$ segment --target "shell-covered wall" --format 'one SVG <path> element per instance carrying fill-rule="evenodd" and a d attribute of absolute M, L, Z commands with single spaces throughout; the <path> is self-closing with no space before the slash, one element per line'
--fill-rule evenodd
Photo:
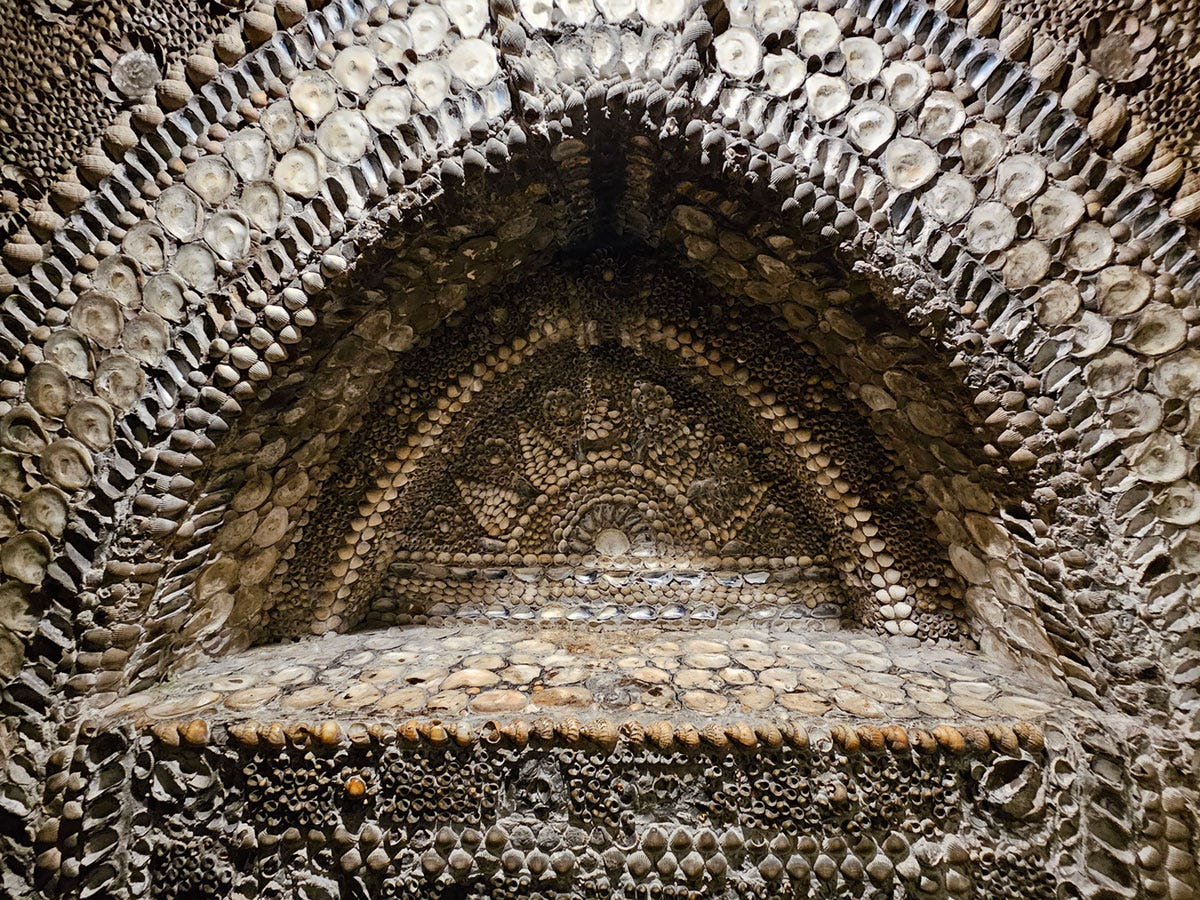
<path fill-rule="evenodd" d="M 1200 531 L 1200 353 L 1193 126 L 1183 107 L 1197 13 L 1183 3 L 1054 10 L 1027 3 L 848 0 L 340 3 L 314 8 L 286 0 L 258 8 L 35 2 L 10 11 L 1 81 L 8 106 L 0 359 L 0 556 L 4 887 L 15 896 L 1159 896 L 1196 897 Z"/>

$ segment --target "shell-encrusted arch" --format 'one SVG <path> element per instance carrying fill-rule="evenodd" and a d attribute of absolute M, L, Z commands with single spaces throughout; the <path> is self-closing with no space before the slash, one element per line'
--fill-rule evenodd
<path fill-rule="evenodd" d="M 1012 385 L 1019 371 L 1027 393 L 1057 397 L 1064 409 L 1009 409 L 997 395 L 988 412 L 1013 421 L 1003 448 L 1012 466 L 1036 471 L 1041 455 L 1075 443 L 1115 472 L 1105 504 L 1128 523 L 1147 598 L 1177 609 L 1186 572 L 1197 567 L 1198 490 L 1189 478 L 1197 437 L 1158 429 L 1158 410 L 1178 407 L 1196 393 L 1198 360 L 1185 311 L 1199 271 L 1179 225 L 1164 214 L 1151 192 L 1088 151 L 1084 129 L 1016 65 L 933 9 L 911 2 L 844 3 L 829 13 L 777 5 L 717 10 L 649 0 L 640 4 L 487 9 L 457 4 L 453 16 L 430 3 L 398 21 L 381 8 L 346 2 L 312 14 L 221 75 L 141 142 L 51 242 L 48 256 L 4 302 L 4 347 L 25 361 L 5 427 L 4 482 L 23 495 L 36 482 L 45 502 L 20 506 L 19 529 L 0 550 L 9 593 L 43 595 L 61 628 L 106 536 L 106 517 L 129 503 L 133 484 L 163 498 L 146 516 L 149 530 L 173 530 L 175 480 L 202 463 L 221 422 L 271 379 L 273 368 L 321 313 L 307 301 L 348 270 L 383 218 L 404 219 L 454 183 L 503 164 L 511 146 L 532 134 L 556 143 L 579 122 L 627 118 L 649 133 L 681 138 L 698 160 L 756 184 L 780 209 L 908 293 L 887 298 L 960 357 L 978 387 Z M 795 34 L 793 49 L 763 52 L 763 34 Z M 962 558 L 967 580 L 994 583 L 995 571 Z M 71 660 L 79 690 L 108 685 Z M 988 545 L 994 536 L 981 524 L 974 540 Z M 142 578 L 136 563 L 110 562 Z"/>

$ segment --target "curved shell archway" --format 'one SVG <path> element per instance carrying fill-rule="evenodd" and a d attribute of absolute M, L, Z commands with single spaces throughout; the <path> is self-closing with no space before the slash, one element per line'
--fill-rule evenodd
<path fill-rule="evenodd" d="M 1089 151 L 1084 127 L 1020 67 L 937 11 L 915 2 L 712 4 L 646 0 L 640 3 L 333 5 L 282 30 L 140 138 L 115 171 L 49 241 L 44 259 L 5 299 L 0 339 L 14 361 L 0 433 L 0 566 L 6 605 L 18 611 L 2 625 L 7 671 L 100 703 L 161 678 L 220 617 L 195 584 L 241 482 L 204 481 L 222 455 L 232 468 L 254 453 L 286 466 L 294 445 L 231 446 L 223 434 L 285 405 L 297 377 L 361 364 L 322 347 L 392 356 L 463 307 L 480 286 L 608 229 L 666 249 L 730 294 L 779 308 L 841 375 L 890 450 L 916 444 L 903 463 L 924 494 L 983 645 L 1067 685 L 1080 698 L 1133 713 L 1145 701 L 1144 670 L 1157 668 L 1168 722 L 1195 705 L 1194 607 L 1188 588 L 1200 568 L 1196 308 L 1197 263 L 1184 234 L 1145 186 Z M 395 300 L 369 293 L 347 300 L 388 257 L 408 286 Z M 944 384 L 974 400 L 974 410 L 921 392 L 912 382 L 942 363 Z M 862 286 L 833 296 L 802 288 L 797 273 L 822 261 L 824 277 Z M 1140 668 L 1113 651 L 1116 630 L 1139 646 Z M 876 346 L 880 316 L 904 344 Z"/>

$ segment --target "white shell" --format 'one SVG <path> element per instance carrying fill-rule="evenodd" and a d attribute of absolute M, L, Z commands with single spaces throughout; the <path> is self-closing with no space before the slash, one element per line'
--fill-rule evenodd
<path fill-rule="evenodd" d="M 760 31 L 766 34 L 779 34 L 791 28 L 797 21 L 798 11 L 794 0 L 754 0 L 753 21 Z"/>
<path fill-rule="evenodd" d="M 42 450 L 39 463 L 40 471 L 52 482 L 67 491 L 73 491 L 85 487 L 90 481 L 93 464 L 91 454 L 82 444 L 71 438 L 61 438 L 50 443 Z"/>
<path fill-rule="evenodd" d="M 841 31 L 833 16 L 823 12 L 809 10 L 800 14 L 796 25 L 797 47 L 800 54 L 807 56 L 821 56 L 836 48 L 841 38 Z"/>
<path fill-rule="evenodd" d="M 134 358 L 149 365 L 154 365 L 159 362 L 168 349 L 170 336 L 166 322 L 159 316 L 152 312 L 144 312 L 126 325 L 122 341 L 122 345 L 128 354 Z"/>
<path fill-rule="evenodd" d="M 1178 436 L 1159 431 L 1149 437 L 1129 454 L 1130 461 L 1135 472 L 1140 479 L 1152 483 L 1168 483 L 1176 481 L 1186 475 L 1193 458 Z"/>
<path fill-rule="evenodd" d="M 26 399 L 43 415 L 58 418 L 62 417 L 70 407 L 72 391 L 70 381 L 65 372 L 53 362 L 44 361 L 33 366 L 26 377 L 25 387 Z"/>
<path fill-rule="evenodd" d="M 273 183 L 265 181 L 256 181 L 246 186 L 241 197 L 241 207 L 250 222 L 265 234 L 270 235 L 276 230 L 282 215 L 282 199 L 278 189 Z"/>
<path fill-rule="evenodd" d="M 845 82 L 840 78 L 819 73 L 808 76 L 805 85 L 809 111 L 817 121 L 825 121 L 844 111 L 850 105 L 850 92 Z"/>
<path fill-rule="evenodd" d="M 169 234 L 181 241 L 193 240 L 199 232 L 202 209 L 201 201 L 192 191 L 181 185 L 173 185 L 164 190 L 155 202 L 156 220 Z"/>
<path fill-rule="evenodd" d="M 125 410 L 133 406 L 142 395 L 145 388 L 145 373 L 139 364 L 132 358 L 123 354 L 113 354 L 106 358 L 97 366 L 94 381 L 97 394 L 103 399 L 118 410 Z"/>
<path fill-rule="evenodd" d="M 70 320 L 72 327 L 101 347 L 108 349 L 117 346 L 123 326 L 123 317 L 121 308 L 114 298 L 103 294 L 93 292 L 84 295 L 73 307 L 70 314 Z"/>
<path fill-rule="evenodd" d="M 165 238 L 160 225 L 150 221 L 141 221 L 129 229 L 122 241 L 122 249 L 146 271 L 154 272 L 162 269 L 166 261 Z"/>
<path fill-rule="evenodd" d="M 473 38 L 459 42 L 450 53 L 447 60 L 451 71 L 457 77 L 473 88 L 480 88 L 491 82 L 499 72 L 496 49 L 488 42 L 477 38 Z"/>
<path fill-rule="evenodd" d="M 937 172 L 938 158 L 928 145 L 918 140 L 907 138 L 896 138 L 887 148 L 884 155 L 884 169 L 888 182 L 899 190 L 910 191 L 920 187 L 932 179 Z"/>
<path fill-rule="evenodd" d="M 1142 365 L 1129 354 L 1122 350 L 1111 347 L 1096 356 L 1088 363 L 1085 373 L 1085 378 L 1094 395 L 1101 398 L 1115 395 L 1125 391 L 1132 386 Z"/>
<path fill-rule="evenodd" d="M 846 119 L 849 139 L 860 149 L 868 155 L 872 154 L 885 144 L 894 133 L 896 122 L 895 114 L 888 106 L 872 101 L 865 101 L 854 106 L 847 114 Z"/>
<path fill-rule="evenodd" d="M 408 28 L 400 21 L 392 20 L 385 23 L 375 30 L 371 40 L 371 45 L 379 61 L 386 65 L 394 67 L 400 65 L 405 62 L 405 54 L 412 46 L 412 39 Z"/>
<path fill-rule="evenodd" d="M 322 122 L 317 131 L 317 143 L 323 153 L 330 159 L 338 163 L 348 164 L 358 160 L 366 152 L 370 139 L 370 129 L 363 114 L 357 110 L 343 109 L 330 114 Z"/>
<path fill-rule="evenodd" d="M 439 49 L 446 37 L 449 30 L 449 20 L 445 13 L 438 5 L 423 3 L 414 8 L 408 15 L 406 22 L 411 39 L 412 49 L 419 55 L 426 55 Z"/>
<path fill-rule="evenodd" d="M 613 23 L 621 22 L 630 18 L 636 10 L 636 0 L 596 0 L 597 7 L 608 22 Z"/>
<path fill-rule="evenodd" d="M 845 73 L 850 82 L 854 84 L 868 82 L 880 74 L 883 64 L 883 52 L 879 44 L 870 38 L 860 36 L 848 38 L 842 41 L 841 48 L 845 61 Z"/>
<path fill-rule="evenodd" d="M 923 105 L 918 121 L 919 136 L 929 143 L 935 145 L 944 139 L 958 133 L 966 122 L 965 110 L 961 101 L 952 92 L 936 91 L 930 94 Z"/>
<path fill-rule="evenodd" d="M 1125 265 L 1115 265 L 1104 268 L 1097 277 L 1095 291 L 1098 310 L 1109 317 L 1119 317 L 1135 312 L 1140 309 L 1149 301 L 1153 291 L 1153 285 L 1149 277 L 1139 270 Z"/>
<path fill-rule="evenodd" d="M 1046 245 L 1039 241 L 1031 240 L 1020 243 L 1008 250 L 1003 274 L 1006 285 L 1014 289 L 1029 287 L 1041 281 L 1048 273 L 1051 261 L 1051 255 Z"/>
<path fill-rule="evenodd" d="M 341 87 L 353 94 L 363 94 L 367 91 L 378 68 L 378 61 L 374 53 L 366 47 L 359 45 L 351 45 L 340 51 L 335 58 L 331 71 L 334 78 Z"/>
<path fill-rule="evenodd" d="M 79 401 L 71 407 L 65 418 L 65 423 L 70 434 L 98 453 L 110 446 L 115 437 L 114 416 L 111 407 L 104 401 L 96 397 L 90 397 Z"/>
<path fill-rule="evenodd" d="M 1188 399 L 1200 392 L 1200 350 L 1186 349 L 1158 361 L 1151 375 L 1151 381 L 1156 392 L 1166 400 Z"/>
<path fill-rule="evenodd" d="M 565 21 L 578 26 L 588 23 L 595 15 L 595 8 L 590 0 L 555 0 L 557 6 L 562 13 Z"/>
<path fill-rule="evenodd" d="M 444 0 L 443 6 L 450 20 L 463 37 L 478 37 L 490 20 L 490 16 L 486 0 Z"/>
<path fill-rule="evenodd" d="M 217 283 L 215 262 L 210 251 L 198 243 L 191 243 L 181 247 L 172 261 L 171 268 L 187 284 L 196 291 L 204 292 L 214 289 Z"/>
<path fill-rule="evenodd" d="M 643 20 L 652 25 L 662 28 L 677 24 L 682 20 L 686 10 L 686 0 L 638 0 L 637 8 Z"/>
<path fill-rule="evenodd" d="M 417 64 L 408 72 L 408 84 L 414 95 L 428 109 L 437 108 L 449 95 L 450 80 L 445 68 L 439 61 L 428 61 Z"/>
<path fill-rule="evenodd" d="M 1031 215 L 1034 225 L 1034 232 L 1039 238 L 1046 239 L 1057 238 L 1071 231 L 1082 218 L 1085 210 L 1082 198 L 1074 192 L 1058 187 L 1049 187 L 1031 203 Z"/>
<path fill-rule="evenodd" d="M 39 585 L 44 578 L 46 569 L 52 557 L 51 547 L 47 539 L 38 532 L 23 532 L 5 542 L 0 552 L 0 569 L 11 578 L 28 585 Z"/>
<path fill-rule="evenodd" d="M 378 130 L 384 133 L 389 133 L 409 118 L 411 113 L 412 95 L 406 87 L 390 85 L 376 90 L 365 108 L 365 114 L 369 123 Z"/>
<path fill-rule="evenodd" d="M 778 53 L 765 56 L 762 63 L 764 83 L 769 91 L 776 96 L 787 96 L 793 93 L 804 81 L 807 71 L 803 61 L 791 51 L 783 50 Z"/>
<path fill-rule="evenodd" d="M 95 289 L 116 299 L 122 306 L 136 308 L 141 299 L 140 274 L 135 266 L 125 257 L 114 254 L 103 259 L 92 276 L 92 282 Z"/>
<path fill-rule="evenodd" d="M 329 113 L 336 105 L 336 84 L 326 73 L 318 71 L 308 71 L 300 74 L 293 82 L 289 91 L 289 96 L 296 111 L 312 120 L 319 120 Z"/>
<path fill-rule="evenodd" d="M 43 349 L 45 359 L 55 363 L 67 374 L 75 378 L 86 379 L 93 371 L 91 354 L 81 334 L 73 328 L 61 328 L 49 336 Z M 153 280 L 147 281 L 147 288 Z"/>
<path fill-rule="evenodd" d="M 183 295 L 184 283 L 174 274 L 164 274 L 147 280 L 143 290 L 143 308 L 151 311 L 170 321 L 182 322 L 185 306 L 185 300 Z"/>
<path fill-rule="evenodd" d="M 898 111 L 908 110 L 924 99 L 930 88 L 930 76 L 923 67 L 916 63 L 908 61 L 901 61 L 893 63 L 883 70 L 882 77 L 885 85 L 887 102 L 894 109 Z"/>
<path fill-rule="evenodd" d="M 1089 310 L 1082 314 L 1070 330 L 1070 342 L 1073 354 L 1082 359 L 1095 355 L 1108 346 L 1112 338 L 1112 326 L 1106 318 Z"/>
<path fill-rule="evenodd" d="M 63 534 L 69 517 L 69 504 L 66 496 L 61 489 L 44 485 L 32 491 L 23 498 L 21 505 L 21 520 L 25 526 L 57 538 Z"/>
<path fill-rule="evenodd" d="M 217 156 L 206 156 L 189 165 L 184 176 L 185 183 L 205 202 L 213 206 L 219 205 L 232 193 L 237 183 L 236 176 L 224 158 Z"/>
<path fill-rule="evenodd" d="M 1030 155 L 1017 155 L 1004 160 L 998 167 L 996 179 L 999 199 L 1009 205 L 1014 206 L 1032 198 L 1041 190 L 1045 183 L 1046 173 L 1041 161 Z"/>
<path fill-rule="evenodd" d="M 761 46 L 755 33 L 746 28 L 731 28 L 717 37 L 714 42 L 717 62 L 721 69 L 734 78 L 748 79 L 754 76 L 759 70 L 762 57 Z"/>
<path fill-rule="evenodd" d="M 250 235 L 248 221 L 239 213 L 222 211 L 213 215 L 205 229 L 204 236 L 207 243 L 222 259 L 235 260 L 243 257 L 248 253 L 250 246 Z"/>
<path fill-rule="evenodd" d="M 1200 523 L 1200 487 L 1188 481 L 1177 481 L 1165 490 L 1156 503 L 1156 511 L 1159 518 L 1172 524 L 1181 525 L 1192 525 Z"/>
<path fill-rule="evenodd" d="M 1000 158 L 1005 145 L 1003 135 L 997 127 L 988 123 L 980 123 L 963 130 L 960 141 L 964 172 L 969 175 L 978 175 L 990 170 Z"/>
<path fill-rule="evenodd" d="M 285 192 L 305 199 L 316 195 L 324 176 L 325 164 L 323 156 L 310 147 L 304 146 L 289 151 L 277 162 L 273 175 L 274 184 Z"/>
<path fill-rule="evenodd" d="M 974 205 L 977 193 L 969 180 L 956 173 L 949 173 L 941 176 L 922 198 L 922 206 L 931 217 L 942 224 L 951 224 L 960 220 Z"/>
<path fill-rule="evenodd" d="M 1132 331 L 1123 343 L 1130 348 L 1144 355 L 1157 356 L 1169 353 L 1181 347 L 1187 339 L 1188 325 L 1180 311 L 1164 303 L 1155 302 L 1145 306 L 1138 317 Z"/>
<path fill-rule="evenodd" d="M 1055 281 L 1048 284 L 1040 290 L 1036 302 L 1036 312 L 1038 321 L 1044 326 L 1053 327 L 1065 324 L 1077 314 L 1081 306 L 1081 298 L 1079 290 L 1072 284 L 1062 281 Z"/>
<path fill-rule="evenodd" d="M 974 210 L 967 222 L 967 245 L 970 250 L 981 255 L 1005 249 L 1012 243 L 1016 233 L 1016 220 L 1008 208 L 997 202 L 989 202 L 981 205 Z"/>
<path fill-rule="evenodd" d="M 1064 261 L 1070 266 L 1081 271 L 1095 271 L 1107 262 L 1114 248 L 1114 242 L 1108 229 L 1099 222 L 1088 221 L 1078 227 L 1069 242 L 1064 255 Z"/>
<path fill-rule="evenodd" d="M 298 131 L 298 124 L 293 106 L 286 100 L 279 100 L 267 107 L 260 116 L 259 123 L 276 151 L 282 153 L 294 146 Z"/>

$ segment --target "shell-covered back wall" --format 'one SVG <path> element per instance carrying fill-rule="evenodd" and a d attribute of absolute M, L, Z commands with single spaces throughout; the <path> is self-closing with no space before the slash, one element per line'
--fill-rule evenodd
<path fill-rule="evenodd" d="M 1200 146 L 1193 131 L 1200 12 L 1193 2 L 972 0 L 482 0 L 280 2 L 23 0 L 0 9 L 0 253 L 0 894 L 16 897 L 340 898 L 1199 897 L 1200 663 L 1200 242 Z"/>

